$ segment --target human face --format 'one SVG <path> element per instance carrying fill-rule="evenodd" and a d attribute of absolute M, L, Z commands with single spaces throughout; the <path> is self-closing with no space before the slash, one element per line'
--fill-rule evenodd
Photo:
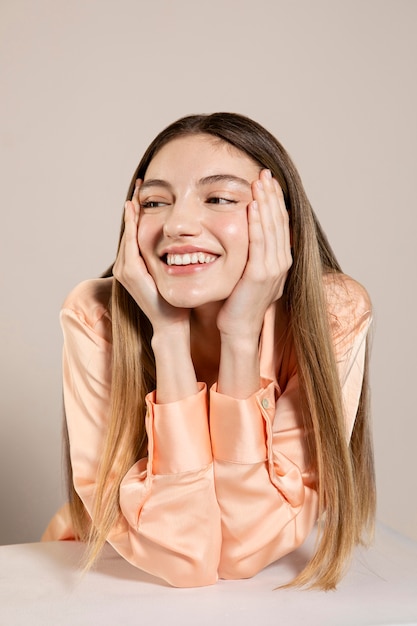
<path fill-rule="evenodd" d="M 248 254 L 248 231 L 247 208 L 252 198 L 251 183 L 259 178 L 260 166 L 244 153 L 225 142 L 203 133 L 174 139 L 163 147 L 152 160 L 146 172 L 139 194 L 141 210 L 138 231 L 138 240 L 140 251 L 162 297 L 174 307 L 194 308 L 213 302 L 221 302 L 229 296 L 241 277 L 247 262 Z"/>

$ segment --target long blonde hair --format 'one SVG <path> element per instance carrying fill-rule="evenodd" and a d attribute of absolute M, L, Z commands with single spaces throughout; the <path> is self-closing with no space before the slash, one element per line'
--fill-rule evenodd
<path fill-rule="evenodd" d="M 291 584 L 329 589 L 336 587 L 355 544 L 372 536 L 375 511 L 375 484 L 369 419 L 367 362 L 360 401 L 350 445 L 346 440 L 340 383 L 336 367 L 323 284 L 323 275 L 327 273 L 340 274 L 341 269 L 308 200 L 298 173 L 289 156 L 279 142 L 263 127 L 246 117 L 230 113 L 217 113 L 210 115 L 194 115 L 183 118 L 172 124 L 159 134 L 147 149 L 132 178 L 126 199 L 132 199 L 136 179 L 144 177 L 149 164 L 158 151 L 171 140 L 189 134 L 209 134 L 234 146 L 244 152 L 262 167 L 270 169 L 282 188 L 290 218 L 293 252 L 293 264 L 288 276 L 283 297 L 287 308 L 297 356 L 301 395 L 306 432 L 312 432 L 309 442 L 311 456 L 318 475 L 319 513 L 319 532 L 316 550 L 311 560 Z M 111 310 L 113 333 L 113 357 L 111 402 L 108 435 L 97 483 L 96 503 L 92 524 L 87 517 L 82 504 L 73 487 L 71 464 L 67 459 L 69 493 L 74 525 L 80 538 L 89 542 L 88 565 L 93 563 L 120 514 L 118 495 L 121 481 L 130 467 L 147 453 L 147 440 L 144 422 L 145 410 L 145 395 L 155 387 L 155 363 L 150 343 L 152 332 L 150 323 L 129 294 L 117 280 L 113 279 Z M 112 276 L 111 267 L 103 276 Z"/>

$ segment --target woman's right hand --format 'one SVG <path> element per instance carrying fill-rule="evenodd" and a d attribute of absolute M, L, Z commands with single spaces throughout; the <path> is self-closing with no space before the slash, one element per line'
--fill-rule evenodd
<path fill-rule="evenodd" d="M 155 332 L 166 329 L 173 330 L 177 324 L 189 327 L 189 310 L 174 307 L 164 300 L 158 290 L 153 278 L 150 274 L 141 255 L 138 240 L 138 228 L 140 212 L 139 193 L 141 181 L 138 181 L 131 201 L 126 201 L 124 215 L 125 227 L 118 253 L 113 269 L 113 275 L 126 289 L 149 319 Z"/>
<path fill-rule="evenodd" d="M 140 181 L 138 181 L 132 200 L 125 203 L 125 227 L 116 261 L 113 270 L 113 275 L 127 290 L 150 321 L 153 327 L 152 348 L 155 356 L 157 387 L 156 398 L 158 403 L 165 403 L 177 401 L 194 394 L 199 391 L 190 352 L 190 310 L 171 306 L 160 294 L 153 278 L 150 274 L 141 255 L 138 240 L 138 229 L 140 212 L 139 195 Z"/>

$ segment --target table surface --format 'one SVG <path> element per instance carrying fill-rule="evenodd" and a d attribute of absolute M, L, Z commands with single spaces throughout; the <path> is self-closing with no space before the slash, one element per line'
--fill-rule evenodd
<path fill-rule="evenodd" d="M 358 548 L 348 572 L 336 591 L 276 590 L 277 585 L 287 582 L 300 570 L 312 546 L 312 539 L 297 551 L 268 567 L 252 579 L 236 581 L 220 581 L 214 586 L 189 589 L 176 589 L 128 564 L 110 546 L 106 546 L 97 567 L 84 575 L 80 574 L 79 564 L 83 553 L 83 545 L 75 542 L 57 542 L 0 546 L 0 626 L 38 625 L 105 626 L 112 624 L 137 625 L 236 626 L 257 625 L 308 626 L 417 625 L 417 543 L 379 524 L 374 544 L 369 550 Z"/>

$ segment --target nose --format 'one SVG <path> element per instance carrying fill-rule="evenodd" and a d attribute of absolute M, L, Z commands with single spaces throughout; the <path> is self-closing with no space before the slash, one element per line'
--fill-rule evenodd
<path fill-rule="evenodd" d="M 196 202 L 189 198 L 177 198 L 172 204 L 169 212 L 166 218 L 163 228 L 164 235 L 171 238 L 196 236 L 200 234 L 202 229 L 200 212 Z"/>

